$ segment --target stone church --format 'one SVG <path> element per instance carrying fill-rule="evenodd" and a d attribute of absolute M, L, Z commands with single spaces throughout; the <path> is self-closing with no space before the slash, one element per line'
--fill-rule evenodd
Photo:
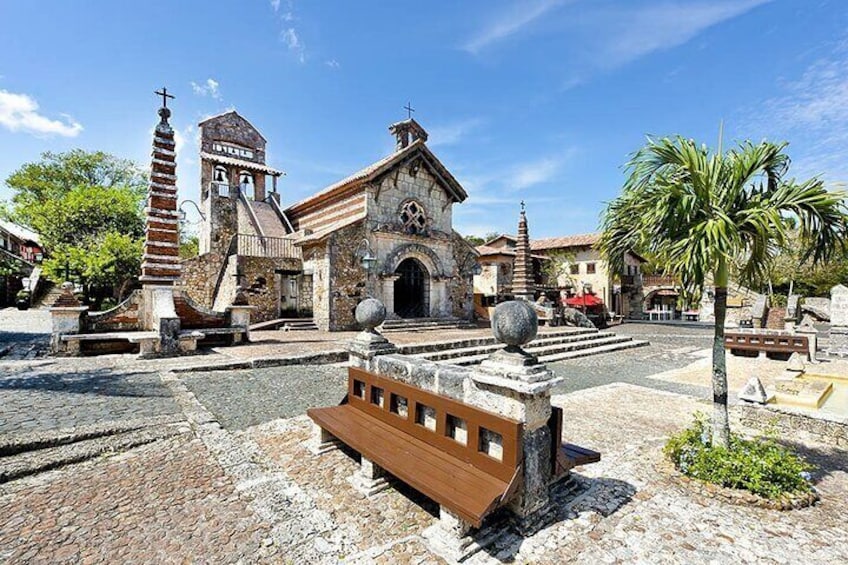
<path fill-rule="evenodd" d="M 200 304 L 219 310 L 231 303 L 239 287 L 255 310 L 252 318 L 258 321 L 287 319 L 311 319 L 322 330 L 356 329 L 353 312 L 360 300 L 370 296 L 380 299 L 387 307 L 389 318 L 415 318 L 470 319 L 473 313 L 472 282 L 477 253 L 452 227 L 453 205 L 465 201 L 467 192 L 426 145 L 427 133 L 413 118 L 393 124 L 388 130 L 397 139 L 394 153 L 294 204 L 285 205 L 276 183 L 283 172 L 265 164 L 266 138 L 235 110 L 201 121 L 200 255 L 183 262 L 182 286 Z"/>

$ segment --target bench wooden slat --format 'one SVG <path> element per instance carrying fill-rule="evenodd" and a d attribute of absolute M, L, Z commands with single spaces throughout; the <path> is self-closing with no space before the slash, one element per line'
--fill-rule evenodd
<path fill-rule="evenodd" d="M 601 454 L 598 452 L 572 444 L 563 444 L 561 450 L 568 458 L 574 460 L 574 467 L 591 463 L 599 462 L 601 458 Z"/>
<path fill-rule="evenodd" d="M 334 407 L 311 409 L 306 413 L 313 421 L 343 442 L 398 478 L 437 502 L 455 511 L 459 516 L 479 528 L 484 518 L 500 501 L 509 488 L 509 482 L 503 481 L 453 457 L 425 442 L 401 431 L 349 404 Z"/>

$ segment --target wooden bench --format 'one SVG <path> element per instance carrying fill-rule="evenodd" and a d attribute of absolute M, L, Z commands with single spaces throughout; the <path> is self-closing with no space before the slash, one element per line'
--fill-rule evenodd
<path fill-rule="evenodd" d="M 751 351 L 769 353 L 793 354 L 797 352 L 814 357 L 815 353 L 810 351 L 810 344 L 807 336 L 760 332 L 726 332 L 725 337 L 725 348 L 733 353 L 739 351 Z"/>
<path fill-rule="evenodd" d="M 521 483 L 523 424 L 461 402 L 391 379 L 350 367 L 347 396 L 340 406 L 309 409 L 306 414 L 321 428 L 391 474 L 455 513 L 464 520 L 479 528 L 485 516 L 507 502 Z M 555 408 L 549 424 L 556 433 L 552 435 L 552 473 L 559 478 L 574 466 L 600 460 L 600 454 L 574 446 L 561 446 L 562 411 Z"/>

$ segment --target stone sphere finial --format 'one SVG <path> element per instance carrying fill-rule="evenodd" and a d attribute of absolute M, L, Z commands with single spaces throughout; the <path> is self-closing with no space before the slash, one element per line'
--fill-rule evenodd
<path fill-rule="evenodd" d="M 519 347 L 531 341 L 536 337 L 538 330 L 538 317 L 532 306 L 523 300 L 513 300 L 497 305 L 492 315 L 491 326 L 495 338 L 500 342 L 512 347 Z"/>
<path fill-rule="evenodd" d="M 355 317 L 357 322 L 363 327 L 365 331 L 374 333 L 374 328 L 382 324 L 386 317 L 386 308 L 382 302 L 374 298 L 367 298 L 358 304 L 355 311 Z"/>
<path fill-rule="evenodd" d="M 61 288 L 63 292 L 65 292 L 73 294 L 75 288 L 75 284 L 71 281 L 66 281 L 62 283 Z"/>

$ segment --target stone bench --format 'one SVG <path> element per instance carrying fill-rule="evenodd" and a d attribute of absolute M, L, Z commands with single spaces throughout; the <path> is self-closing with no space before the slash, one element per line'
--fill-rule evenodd
<path fill-rule="evenodd" d="M 220 327 L 216 328 L 198 328 L 184 331 L 183 333 L 192 332 L 201 334 L 196 339 L 205 339 L 211 337 L 221 337 L 226 338 L 231 335 L 231 339 L 227 339 L 228 344 L 233 344 L 240 343 L 247 340 L 249 329 L 242 327 Z"/>
<path fill-rule="evenodd" d="M 159 340 L 159 336 L 158 332 L 137 332 L 109 332 L 89 334 L 65 334 L 61 335 L 60 340 L 67 345 L 66 352 L 71 355 L 79 355 L 81 352 L 81 342 L 87 342 L 126 341 L 130 343 L 139 345 L 139 354 L 141 358 L 151 356 L 155 351 L 155 347 Z"/>

